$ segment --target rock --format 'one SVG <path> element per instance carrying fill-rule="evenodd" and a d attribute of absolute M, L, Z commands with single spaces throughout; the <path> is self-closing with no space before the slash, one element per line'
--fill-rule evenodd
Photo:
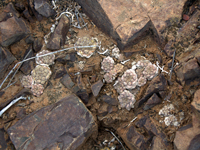
<path fill-rule="evenodd" d="M 199 89 L 195 92 L 194 97 L 194 98 L 191 104 L 192 114 L 192 123 L 187 124 L 187 125 L 180 128 L 179 129 L 176 133 L 174 141 L 174 147 L 178 150 L 197 150 L 199 149 L 199 145 L 200 129 L 200 109 L 199 105 L 200 101 L 200 89 Z"/>
<path fill-rule="evenodd" d="M 16 10 L 13 5 L 14 4 L 10 3 L 5 7 L 5 10 L 4 8 L 0 14 L 0 22 L 5 21 L 10 18 L 14 16 L 17 17 L 21 16 L 20 15 Z"/>
<path fill-rule="evenodd" d="M 8 46 L 22 39 L 23 38 L 30 32 L 28 27 L 25 22 L 22 18 L 18 18 L 18 14 L 14 8 L 15 7 L 11 4 L 10 4 L 2 11 L 4 12 L 0 14 L 1 21 L 0 22 L 0 33 L 1 31 L 0 38 L 0 44 L 3 46 Z M 1 16 L 5 14 L 6 14 L 6 16 L 9 14 L 11 16 L 9 17 Z"/>
<path fill-rule="evenodd" d="M 117 106 L 118 104 L 118 100 L 114 98 L 112 98 L 112 97 L 107 95 L 103 95 L 101 98 L 104 102 L 110 105 Z"/>
<path fill-rule="evenodd" d="M 62 15 L 62 17 L 60 19 L 58 24 L 55 29 L 53 33 L 50 37 L 49 41 L 48 41 L 47 45 L 46 45 L 49 50 L 54 50 L 61 49 L 59 48 L 65 44 L 65 42 L 66 36 L 69 30 L 70 26 L 70 22 L 68 18 L 66 17 L 68 16 Z"/>
<path fill-rule="evenodd" d="M 91 85 L 92 92 L 94 96 L 98 96 L 99 93 L 103 85 L 103 82 L 100 80 Z"/>
<path fill-rule="evenodd" d="M 89 95 L 86 90 L 87 89 L 81 89 L 77 91 L 76 94 L 83 102 L 85 104 L 87 104 L 89 100 Z"/>
<path fill-rule="evenodd" d="M 34 39 L 33 48 L 34 52 L 36 52 L 36 53 L 40 51 L 43 45 L 43 39 L 40 37 Z"/>
<path fill-rule="evenodd" d="M 181 65 L 175 68 L 175 71 L 177 76 L 182 84 L 183 85 L 188 82 L 192 81 L 196 78 L 199 78 L 200 76 L 200 66 L 199 66 L 196 58 L 192 58 L 194 59 L 191 59 L 182 63 L 181 64 Z"/>
<path fill-rule="evenodd" d="M 48 17 L 55 16 L 56 15 L 56 11 L 51 7 L 47 0 L 34 0 L 34 7 L 37 12 L 41 15 L 48 18 Z"/>
<path fill-rule="evenodd" d="M 108 104 L 104 103 L 105 104 L 102 104 L 98 110 L 98 116 L 106 116 L 108 113 Z"/>
<path fill-rule="evenodd" d="M 28 44 L 32 44 L 34 42 L 34 38 L 30 35 L 25 39 L 25 42 Z"/>
<path fill-rule="evenodd" d="M 41 15 L 35 10 L 34 5 L 34 0 L 27 0 L 28 4 L 28 5 L 30 9 L 29 9 L 31 13 L 35 16 L 38 21 L 41 21 L 43 18 L 43 16 Z"/>
<path fill-rule="evenodd" d="M 187 14 L 183 14 L 183 20 L 188 21 L 190 18 Z"/>
<path fill-rule="evenodd" d="M 162 91 L 166 91 L 167 89 L 167 85 L 168 87 L 167 81 L 163 75 L 161 74 L 158 76 L 157 76 L 154 78 L 153 79 L 150 83 L 146 90 L 146 91 L 142 99 L 141 99 L 135 103 L 135 108 L 139 107 L 147 101 L 154 93 L 158 93 Z"/>
<path fill-rule="evenodd" d="M 7 143 L 4 136 L 4 130 L 2 129 L 0 129 L 0 150 L 4 150 L 7 149 Z"/>
<path fill-rule="evenodd" d="M 162 100 L 158 97 L 156 93 L 154 93 L 148 100 L 143 109 L 146 110 L 147 110 L 153 107 L 158 104 L 162 103 Z"/>
<path fill-rule="evenodd" d="M 60 81 L 66 88 L 71 89 L 72 89 L 73 85 L 74 87 L 74 82 L 73 82 L 68 74 L 65 75 L 65 76 L 60 79 Z"/>
<path fill-rule="evenodd" d="M 58 68 L 58 70 L 53 71 L 54 73 L 53 77 L 54 75 L 54 79 L 57 79 L 64 76 L 66 73 L 67 75 L 67 70 L 66 72 L 65 67 L 61 66 L 63 67 Z"/>
<path fill-rule="evenodd" d="M 3 49 L 1 46 L 0 48 L 0 79 L 3 77 L 9 65 L 15 60 L 17 59 L 8 51 L 9 50 Z"/>
<path fill-rule="evenodd" d="M 33 18 L 30 14 L 28 9 L 26 8 L 23 12 L 24 18 L 25 16 L 26 20 L 27 18 L 30 23 L 34 23 L 34 19 Z"/>
<path fill-rule="evenodd" d="M 165 145 L 163 143 L 163 139 L 160 137 L 154 136 L 151 144 L 153 144 L 151 146 L 151 150 L 167 150 Z"/>
<path fill-rule="evenodd" d="M 184 48 L 186 48 L 191 44 L 189 43 L 194 43 L 196 38 L 196 34 L 198 36 L 199 29 L 197 27 L 199 23 L 200 25 L 200 10 L 196 10 L 192 16 L 178 31 L 177 36 L 174 37 L 174 39 L 169 40 L 164 49 L 165 52 L 168 56 L 172 57 L 175 49 L 176 47 L 177 51 L 175 52 L 180 51 L 185 51 Z M 186 43 L 188 44 L 183 44 Z"/>
<path fill-rule="evenodd" d="M 52 105 L 47 106 L 33 113 L 19 121 L 14 125 L 7 130 L 10 137 L 16 149 L 32 150 L 37 149 L 53 149 L 58 146 L 62 149 L 68 149 L 72 150 L 81 149 L 81 147 L 85 142 L 92 134 L 95 136 L 97 129 L 97 125 L 92 115 L 89 111 L 80 100 L 78 97 L 72 94 L 62 99 L 56 103 Z"/>
<path fill-rule="evenodd" d="M 167 137 L 163 132 L 158 130 L 149 117 L 150 116 L 146 116 L 133 123 L 132 123 L 128 126 L 125 127 L 123 126 L 117 129 L 117 131 L 120 136 L 126 144 L 131 150 L 144 150 L 148 149 L 151 144 L 154 148 L 156 146 L 155 139 L 158 140 L 159 140 L 160 144 L 164 146 L 167 150 L 168 149 L 172 146 L 171 145 L 167 140 L 166 141 Z M 153 141 L 151 140 L 154 139 Z"/>
<path fill-rule="evenodd" d="M 76 53 L 72 52 L 74 53 L 70 53 L 60 57 L 55 60 L 61 63 L 64 64 L 65 64 L 70 61 L 73 62 L 77 60 Z"/>
<path fill-rule="evenodd" d="M 35 67 L 35 60 L 33 59 L 25 62 L 24 62 L 20 68 L 21 71 L 26 75 L 30 74 L 31 72 Z M 24 57 L 26 57 L 26 59 L 31 58 L 29 57 L 34 57 L 34 53 L 33 52 L 31 44 L 28 49 L 26 51 Z"/>
<path fill-rule="evenodd" d="M 114 39 L 116 40 L 120 49 L 122 49 L 132 44 L 137 42 L 146 35 L 150 28 L 154 33 L 156 39 L 163 48 L 165 44 L 165 29 L 169 27 L 174 24 L 178 23 L 182 18 L 182 14 L 184 3 L 185 5 L 186 0 L 180 1 L 174 1 L 170 0 L 166 1 L 164 0 L 153 2 L 147 0 L 143 0 L 139 1 L 135 0 L 128 1 L 120 0 L 109 1 L 103 0 L 97 1 L 99 0 L 76 0 L 82 7 L 84 12 L 88 15 L 95 24 Z"/>

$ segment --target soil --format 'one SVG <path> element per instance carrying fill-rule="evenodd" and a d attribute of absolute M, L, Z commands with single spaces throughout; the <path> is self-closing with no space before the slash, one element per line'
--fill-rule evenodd
<path fill-rule="evenodd" d="M 121 126 L 125 124 L 129 124 L 136 116 L 139 119 L 148 114 L 157 126 L 168 136 L 168 140 L 172 142 L 176 131 L 181 127 L 185 125 L 189 122 L 191 122 L 191 112 L 190 107 L 194 92 L 199 88 L 199 84 L 194 82 L 187 86 L 182 86 L 177 82 L 175 74 L 173 72 L 170 86 L 168 86 L 167 94 L 168 100 L 163 101 L 163 103 L 156 106 L 149 110 L 145 111 L 141 108 L 128 110 L 114 106 L 115 110 L 111 114 L 105 115 L 101 115 L 102 108 L 108 105 L 99 98 L 105 94 L 110 95 L 115 98 L 119 95 L 113 87 L 114 82 L 110 83 L 105 83 L 97 97 L 91 96 L 87 105 L 86 106 L 92 113 L 96 117 L 96 121 L 98 125 L 98 134 L 96 139 L 92 138 L 89 138 L 81 150 L 95 149 L 96 150 L 111 149 L 108 145 L 104 143 L 107 139 L 109 143 L 114 137 L 110 131 L 112 131 L 119 139 L 125 147 L 128 150 L 123 141 L 117 134 L 116 130 Z M 102 59 L 107 55 L 101 55 L 96 52 L 94 55 L 89 58 L 83 58 L 77 55 L 76 54 L 77 60 L 72 67 L 68 68 L 64 65 L 56 61 L 53 65 L 50 66 L 53 73 L 46 86 L 44 92 L 40 97 L 30 96 L 30 100 L 25 101 L 21 100 L 7 111 L 0 120 L 0 128 L 8 129 L 11 126 L 24 116 L 29 114 L 46 106 L 55 103 L 64 97 L 71 93 L 71 91 L 63 86 L 60 82 L 60 78 L 54 79 L 56 70 L 62 67 L 64 67 L 70 75 L 73 81 L 76 83 L 75 77 L 75 73 L 81 71 L 78 62 L 84 61 L 84 68 L 89 68 L 91 64 L 95 66 L 93 73 L 83 73 L 83 82 L 88 92 L 91 92 L 91 85 L 93 81 L 89 80 L 94 76 L 96 76 L 95 81 L 102 80 L 103 78 L 103 74 L 100 66 Z M 160 54 L 162 61 L 159 66 L 164 66 L 164 70 L 168 72 L 170 71 L 168 65 L 172 60 L 172 58 L 166 56 L 162 50 L 152 37 L 151 34 L 142 40 L 128 49 L 134 49 L 134 53 L 128 54 L 130 56 L 124 58 L 124 60 L 131 60 L 124 64 L 124 70 L 131 68 L 131 63 L 134 61 L 139 61 L 144 57 L 155 65 L 157 61 L 161 62 L 158 57 Z M 85 18 L 83 19 L 88 23 L 87 28 L 79 29 L 72 27 L 67 36 L 72 38 L 71 40 L 67 41 L 63 48 L 72 47 L 78 37 L 84 37 L 84 36 L 97 38 L 101 43 L 102 47 L 111 50 L 117 43 L 110 37 L 106 35 L 92 23 L 91 19 Z M 184 112 L 184 119 L 180 122 L 180 126 L 176 127 L 172 126 L 167 126 L 163 123 L 158 122 L 163 119 L 158 114 L 159 110 L 168 103 L 172 103 L 175 106 L 177 117 L 180 112 Z M 49 18 L 45 18 L 40 22 L 35 19 L 35 23 L 27 23 L 30 25 L 31 33 L 36 37 L 43 37 L 49 33 L 51 25 L 55 22 L 54 19 Z M 23 89 L 20 81 L 23 75 L 23 73 L 19 71 L 14 78 L 15 84 L 3 91 L 5 92 L 0 98 L 0 104 L 5 102 L 14 97 L 17 93 Z M 20 61 L 28 46 L 25 42 L 25 38 L 9 47 L 14 56 Z M 135 100 L 139 100 L 144 94 L 145 90 L 150 82 L 149 80 L 146 85 L 140 88 L 138 93 Z M 60 1 L 57 3 L 61 11 L 63 6 L 67 6 L 70 1 Z M 56 54 L 56 58 L 58 58 L 69 53 L 74 52 L 74 50 L 70 50 L 68 51 Z M 116 140 L 110 144 L 117 147 L 115 149 L 122 149 L 120 143 Z M 18 1 L 12 0 L 2 2 L 0 11 L 11 1 L 15 3 Z M 14 149 L 11 140 L 8 144 L 8 149 Z M 169 74 L 160 72 L 169 80 L 170 78 Z M 15 61 L 8 69 L 7 75 L 16 62 Z M 9 141 L 8 135 L 5 132 L 5 138 Z M 120 63 L 119 59 L 115 61 Z M 5 84 L 8 84 L 9 78 Z M 20 56 L 18 54 L 20 48 Z M 0 80 L 1 83 L 4 80 Z M 109 128 L 109 131 L 105 130 Z M 19 2 L 24 2 L 23 0 Z M 180 56 L 181 54 L 176 55 Z M 122 74 L 117 75 L 121 76 Z"/>

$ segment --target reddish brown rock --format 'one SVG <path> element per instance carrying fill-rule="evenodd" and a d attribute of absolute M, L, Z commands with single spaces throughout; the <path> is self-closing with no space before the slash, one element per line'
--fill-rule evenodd
<path fill-rule="evenodd" d="M 64 74 L 66 75 L 62 77 L 64 78 L 61 78 L 60 82 L 67 88 L 70 89 L 74 86 L 74 82 L 73 82 L 68 74 Z"/>
<path fill-rule="evenodd" d="M 98 96 L 99 93 L 103 85 L 103 82 L 100 80 L 91 85 L 92 92 L 94 96 Z"/>
<path fill-rule="evenodd" d="M 92 115 L 78 97 L 74 95 L 69 95 L 56 103 L 52 105 L 43 108 L 33 113 L 19 121 L 14 125 L 7 130 L 10 137 L 16 149 L 32 150 L 39 149 L 53 149 L 59 145 L 61 149 L 68 149 L 72 150 L 81 149 L 81 147 L 84 143 L 93 133 L 94 137 L 97 133 L 97 126 Z"/>
<path fill-rule="evenodd" d="M 196 10 L 189 20 L 179 29 L 177 34 L 174 38 L 169 41 L 168 42 L 165 47 L 164 50 L 168 56 L 172 57 L 176 47 L 176 52 L 181 51 L 179 52 L 185 51 L 185 47 L 186 49 L 189 45 L 194 43 L 199 36 L 197 33 L 199 32 L 199 29 L 197 27 L 200 23 L 200 10 Z"/>
<path fill-rule="evenodd" d="M 200 100 L 200 89 L 195 92 L 193 102 L 191 103 L 192 113 L 192 122 L 185 126 L 180 128 L 176 133 L 175 140 L 174 138 L 174 143 L 175 149 L 180 150 L 197 150 L 199 149 L 199 145 L 200 129 L 200 106 L 199 108 Z"/>
<path fill-rule="evenodd" d="M 49 50 L 56 50 L 58 49 L 65 44 L 65 42 L 66 36 L 69 30 L 70 26 L 70 22 L 68 18 L 64 15 L 62 15 L 62 17 L 60 19 L 58 24 L 55 29 L 53 33 L 50 37 L 49 41 L 48 41 L 47 45 L 46 45 Z"/>
<path fill-rule="evenodd" d="M 183 7 L 186 1 L 186 0 L 181 1 L 165 0 L 155 1 L 143 0 L 139 1 L 135 0 L 128 1 L 120 0 L 106 1 L 108 0 L 76 0 L 83 8 L 84 12 L 91 18 L 96 25 L 109 35 L 113 37 L 117 41 L 119 49 L 122 49 L 131 44 L 138 42 L 142 37 L 146 35 L 150 28 L 153 30 L 156 39 L 163 48 L 165 44 L 165 29 L 174 24 L 178 23 L 182 18 L 182 13 Z"/>
<path fill-rule="evenodd" d="M 182 64 L 175 68 L 175 70 L 176 74 L 182 84 L 184 85 L 184 84 L 193 80 L 200 77 L 200 67 L 198 63 L 196 58 L 192 58 L 194 59 L 191 59 L 187 61 L 180 63 Z"/>
<path fill-rule="evenodd" d="M 112 105 L 117 106 L 118 104 L 118 100 L 114 98 L 112 98 L 112 97 L 107 95 L 103 95 L 101 98 L 104 102 L 110 105 Z"/>
<path fill-rule="evenodd" d="M 158 93 L 162 91 L 166 91 L 167 89 L 167 85 L 168 87 L 167 81 L 163 75 L 161 73 L 160 75 L 156 77 L 152 80 L 147 88 L 145 93 L 142 99 L 141 99 L 135 103 L 135 106 L 136 108 L 139 107 L 145 103 L 154 93 Z"/>
<path fill-rule="evenodd" d="M 41 15 L 45 17 L 49 17 L 57 15 L 56 14 L 56 12 L 51 6 L 48 2 L 47 0 L 34 0 L 34 7 L 37 12 Z"/>
<path fill-rule="evenodd" d="M 0 34 L 0 44 L 3 46 L 8 46 L 20 40 L 26 36 L 29 32 L 28 26 L 27 26 L 25 22 L 22 18 L 18 18 L 18 14 L 19 15 L 14 8 L 15 7 L 11 4 L 7 4 L 9 5 L 3 11 L 0 15 Z"/>
<path fill-rule="evenodd" d="M 16 59 L 8 50 L 4 49 L 1 47 L 0 48 L 0 79 L 3 77 L 9 65 Z"/>
<path fill-rule="evenodd" d="M 145 105 L 143 109 L 146 110 L 147 110 L 153 107 L 158 104 L 162 103 L 162 100 L 157 96 L 158 95 L 154 93 L 148 100 Z"/>
<path fill-rule="evenodd" d="M 35 67 L 35 60 L 33 59 L 25 62 L 24 62 L 20 68 L 21 71 L 26 75 L 30 74 L 31 72 Z M 31 44 L 28 49 L 26 51 L 24 55 L 24 59 L 26 56 L 26 60 L 27 59 L 31 57 L 34 57 L 35 56 L 32 49 L 32 48 Z"/>

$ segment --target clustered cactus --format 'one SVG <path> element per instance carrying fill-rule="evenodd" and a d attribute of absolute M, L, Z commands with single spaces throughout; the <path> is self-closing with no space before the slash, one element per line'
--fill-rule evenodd
<path fill-rule="evenodd" d="M 122 108 L 126 108 L 129 112 L 131 108 L 134 108 L 134 103 L 136 102 L 135 97 L 133 94 L 126 90 L 124 90 L 118 97 L 118 99 Z"/>
<path fill-rule="evenodd" d="M 31 75 L 23 76 L 21 81 L 22 85 L 26 88 L 31 88 L 32 93 L 36 96 L 40 96 L 43 92 L 44 88 L 43 86 L 45 83 L 50 77 L 52 73 L 49 67 L 49 65 L 51 65 L 53 64 L 55 59 L 55 55 L 53 54 L 48 55 L 40 57 L 37 57 L 38 56 L 39 56 L 50 53 L 49 51 L 45 50 L 44 50 L 36 54 L 36 63 L 39 64 L 31 71 Z"/>
<path fill-rule="evenodd" d="M 50 53 L 50 51 L 46 50 L 44 50 L 36 54 L 36 59 L 35 59 L 37 64 L 42 65 L 40 64 L 52 65 L 53 64 L 55 59 L 55 55 L 53 54 L 48 55 L 41 57 L 37 57 L 39 56 Z"/>
<path fill-rule="evenodd" d="M 84 37 L 83 38 L 79 38 L 75 44 L 76 47 L 83 46 L 93 46 L 95 47 L 83 48 L 76 48 L 77 54 L 82 57 L 90 58 L 93 54 L 97 48 L 98 47 L 98 43 L 97 39 L 94 38 Z"/>
<path fill-rule="evenodd" d="M 136 87 L 137 83 L 137 75 L 133 69 L 128 69 L 130 70 L 126 70 L 122 76 L 122 81 L 125 86 L 126 89 L 134 89 Z"/>
<path fill-rule="evenodd" d="M 104 58 L 102 62 L 101 63 L 101 69 L 105 70 L 104 71 L 104 72 L 108 72 L 112 70 L 114 67 L 115 62 L 114 61 L 112 57 L 108 56 L 109 57 Z"/>

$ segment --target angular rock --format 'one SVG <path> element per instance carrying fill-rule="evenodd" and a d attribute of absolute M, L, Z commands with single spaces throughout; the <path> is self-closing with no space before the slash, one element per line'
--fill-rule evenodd
<path fill-rule="evenodd" d="M 27 44 L 31 44 L 35 41 L 34 40 L 33 36 L 29 35 L 25 40 L 25 41 Z"/>
<path fill-rule="evenodd" d="M 48 18 L 49 17 L 57 15 L 56 14 L 56 12 L 51 6 L 48 2 L 47 0 L 34 0 L 34 7 L 37 12 L 41 15 Z"/>
<path fill-rule="evenodd" d="M 161 73 L 160 75 L 156 77 L 152 80 L 147 88 L 145 93 L 142 99 L 141 99 L 135 103 L 135 106 L 136 108 L 139 107 L 147 101 L 154 93 L 158 93 L 162 91 L 166 91 L 167 89 L 167 85 L 168 87 L 167 81 L 163 75 Z"/>
<path fill-rule="evenodd" d="M 36 52 L 36 53 L 40 51 L 43 45 L 43 39 L 41 37 L 37 37 L 39 38 L 34 39 L 33 48 L 34 52 Z"/>
<path fill-rule="evenodd" d="M 34 0 L 26 0 L 28 1 L 28 5 L 30 9 L 29 8 L 31 15 L 33 15 L 38 19 L 36 20 L 41 21 L 43 18 L 43 16 L 41 15 L 35 10 L 34 5 Z"/>
<path fill-rule="evenodd" d="M 89 100 L 89 95 L 86 90 L 87 89 L 81 89 L 77 91 L 76 94 L 83 102 L 85 104 L 87 104 Z"/>
<path fill-rule="evenodd" d="M 28 9 L 26 8 L 23 12 L 24 17 L 27 19 L 28 19 L 29 22 L 33 23 L 34 21 L 33 17 L 31 16 Z"/>
<path fill-rule="evenodd" d="M 73 82 L 68 74 L 65 75 L 65 76 L 60 79 L 60 81 L 66 88 L 70 89 L 74 86 L 74 82 Z"/>
<path fill-rule="evenodd" d="M 112 97 L 107 95 L 103 95 L 101 98 L 104 102 L 110 105 L 117 106 L 118 104 L 118 100 L 114 98 L 112 98 Z"/>
<path fill-rule="evenodd" d="M 7 149 L 7 143 L 4 136 L 4 130 L 2 129 L 0 129 L 0 150 L 4 150 Z"/>
<path fill-rule="evenodd" d="M 18 16 L 14 7 L 12 4 L 9 4 L 8 7 L 11 8 L 7 10 L 6 8 L 4 9 L 6 10 L 2 11 L 7 13 L 3 13 L 0 15 L 7 14 L 5 15 L 9 14 L 10 16 L 11 17 L 0 16 L 1 19 L 0 24 L 0 44 L 3 46 L 8 46 L 22 39 L 23 38 L 30 32 L 28 27 L 25 22 L 22 18 L 18 18 Z M 7 12 L 8 11 L 10 12 Z"/>
<path fill-rule="evenodd" d="M 0 79 L 3 77 L 9 65 L 15 60 L 17 59 L 8 51 L 9 50 L 3 49 L 1 46 L 0 48 Z"/>
<path fill-rule="evenodd" d="M 35 67 L 35 60 L 33 59 L 25 62 L 24 62 L 20 68 L 21 71 L 26 75 L 30 74 L 31 72 Z M 26 55 L 26 59 L 31 58 L 29 57 L 34 57 L 34 53 L 33 52 L 31 44 L 28 49 L 26 51 L 24 57 L 24 59 Z"/>
<path fill-rule="evenodd" d="M 182 62 L 180 66 L 176 67 L 175 70 L 176 74 L 180 81 L 183 85 L 188 82 L 200 77 L 200 67 L 198 63 L 196 58 L 194 58 L 187 61 L 183 62 Z"/>
<path fill-rule="evenodd" d="M 76 53 L 73 52 L 73 53 L 66 54 L 65 56 L 62 56 L 56 59 L 56 61 L 61 62 L 59 63 L 65 64 L 70 61 L 73 62 L 77 60 Z"/>
<path fill-rule="evenodd" d="M 148 100 L 145 105 L 143 109 L 146 110 L 147 110 L 153 107 L 158 104 L 162 103 L 162 100 L 157 96 L 158 95 L 154 93 Z"/>
<path fill-rule="evenodd" d="M 150 145 L 154 145 L 154 147 L 156 146 L 154 140 L 151 139 L 161 139 L 161 144 L 168 149 L 172 146 L 171 145 L 166 139 L 167 139 L 167 136 L 156 128 L 156 125 L 154 125 L 149 117 L 150 116 L 145 116 L 136 122 L 129 125 L 130 126 L 122 127 L 118 128 L 117 131 L 120 136 L 126 144 L 131 150 L 144 150 L 148 149 Z"/>
<path fill-rule="evenodd" d="M 61 66 L 63 67 L 58 68 L 58 70 L 53 71 L 54 73 L 53 77 L 54 75 L 54 79 L 56 79 L 62 77 L 66 74 L 67 74 L 67 70 L 66 72 L 65 67 Z"/>
<path fill-rule="evenodd" d="M 100 80 L 91 85 L 92 92 L 94 96 L 98 96 L 99 93 L 103 85 L 103 82 Z"/>
<path fill-rule="evenodd" d="M 165 44 L 165 29 L 172 25 L 172 23 L 178 23 L 182 19 L 182 15 L 183 7 L 186 1 L 187 0 L 179 1 L 167 0 L 162 0 L 153 2 L 146 0 L 137 1 L 137 0 L 126 1 L 122 0 L 106 1 L 108 0 L 76 0 L 82 7 L 84 11 L 93 21 L 96 25 L 109 35 L 113 37 L 117 41 L 119 49 L 122 49 L 131 44 L 138 42 L 142 37 L 146 35 L 150 28 L 155 33 L 153 33 L 156 39 L 163 48 Z"/>
<path fill-rule="evenodd" d="M 58 49 L 65 44 L 65 42 L 66 36 L 69 30 L 70 26 L 70 22 L 68 18 L 66 17 L 68 16 L 62 15 L 62 17 L 60 19 L 58 24 L 55 29 L 53 33 L 50 37 L 49 41 L 48 41 L 47 45 L 46 45 L 49 50 L 56 50 Z"/>
<path fill-rule="evenodd" d="M 73 150 L 80 149 L 81 147 L 88 138 L 97 131 L 97 126 L 92 115 L 76 95 L 69 95 L 56 103 L 52 105 L 43 108 L 33 113 L 19 121 L 14 125 L 10 127 L 7 131 L 16 149 L 32 150 L 39 149 L 53 149 L 58 146 L 62 149 L 68 149 Z"/>
<path fill-rule="evenodd" d="M 174 145 L 177 150 L 197 150 L 199 149 L 199 145 L 200 129 L 200 106 L 199 108 L 200 100 L 200 89 L 195 92 L 193 102 L 191 103 L 192 113 L 192 122 L 185 126 L 180 128 L 176 133 L 174 141 Z"/>
<path fill-rule="evenodd" d="M 200 30 L 196 27 L 200 24 L 200 10 L 197 9 L 187 23 L 184 24 L 179 30 L 176 37 L 175 37 L 169 41 L 168 42 L 165 47 L 164 50 L 167 55 L 172 57 L 176 47 L 177 51 L 185 51 L 184 48 L 187 48 L 190 44 L 195 42 L 196 36 L 200 36 L 197 34 L 199 31 Z"/>

